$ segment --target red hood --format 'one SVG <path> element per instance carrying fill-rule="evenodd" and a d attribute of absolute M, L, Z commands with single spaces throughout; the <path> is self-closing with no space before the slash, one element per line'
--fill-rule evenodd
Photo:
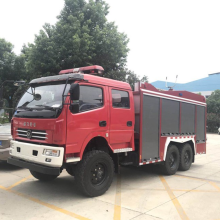
<path fill-rule="evenodd" d="M 29 142 L 35 142 L 47 144 L 62 145 L 66 144 L 66 106 L 65 106 L 62 111 L 62 112 L 58 118 L 53 119 L 49 119 L 23 118 L 18 118 L 14 117 L 12 122 L 13 124 L 13 139 L 26 141 Z M 46 133 L 45 139 L 34 138 L 34 132 Z M 32 131 L 32 135 L 33 137 L 30 139 L 26 137 L 25 138 L 26 133 L 25 130 L 30 130 Z M 23 137 L 19 134 L 19 133 L 23 135 Z M 18 132 L 18 131 L 22 131 L 23 132 Z"/>

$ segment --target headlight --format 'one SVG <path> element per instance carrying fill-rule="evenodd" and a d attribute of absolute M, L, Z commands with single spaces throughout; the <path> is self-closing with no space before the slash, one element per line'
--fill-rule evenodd
<path fill-rule="evenodd" d="M 59 150 L 55 150 L 45 149 L 44 150 L 43 154 L 47 156 L 59 157 L 60 153 L 60 151 Z"/>

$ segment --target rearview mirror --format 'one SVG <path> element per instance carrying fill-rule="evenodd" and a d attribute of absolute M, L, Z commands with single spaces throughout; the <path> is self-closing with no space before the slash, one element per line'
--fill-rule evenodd
<path fill-rule="evenodd" d="M 78 83 L 74 83 L 72 84 L 71 84 L 69 92 L 70 92 L 70 99 L 73 101 L 79 100 L 80 88 Z"/>
<path fill-rule="evenodd" d="M 21 86 L 25 84 L 27 82 L 23 81 L 15 81 L 14 84 L 14 86 Z"/>
<path fill-rule="evenodd" d="M 38 101 L 41 100 L 41 95 L 39 94 L 34 94 L 34 100 Z"/>
<path fill-rule="evenodd" d="M 79 103 L 72 103 L 71 105 L 70 103 L 69 110 L 74 114 L 79 113 Z"/>

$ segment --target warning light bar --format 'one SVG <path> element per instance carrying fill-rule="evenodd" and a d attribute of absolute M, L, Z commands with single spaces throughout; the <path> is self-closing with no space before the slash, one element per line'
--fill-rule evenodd
<path fill-rule="evenodd" d="M 93 75 L 103 75 L 104 70 L 103 67 L 96 65 L 92 66 L 89 66 L 76 68 L 72 69 L 62 70 L 59 72 L 59 75 L 65 74 L 76 73 L 90 74 Z"/>

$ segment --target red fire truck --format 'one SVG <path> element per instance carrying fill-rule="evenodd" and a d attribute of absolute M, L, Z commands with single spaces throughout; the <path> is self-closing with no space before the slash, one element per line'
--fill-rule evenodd
<path fill-rule="evenodd" d="M 59 176 L 63 169 L 75 178 L 78 186 L 84 194 L 91 197 L 100 195 L 106 192 L 112 183 L 114 172 L 118 172 L 119 165 L 128 165 L 139 166 L 154 163 L 160 163 L 165 174 L 170 175 L 175 174 L 178 169 L 183 171 L 188 170 L 195 159 L 195 154 L 206 154 L 206 104 L 203 96 L 185 91 L 160 91 L 148 83 L 136 84 L 134 92 L 128 83 L 105 78 L 100 76 L 104 70 L 101 66 L 90 66 L 60 71 L 59 75 L 38 78 L 30 81 L 30 87 L 21 98 L 19 102 L 11 124 L 12 140 L 10 146 L 10 155 L 8 163 L 29 169 L 33 176 L 42 181 L 52 180 Z"/>

